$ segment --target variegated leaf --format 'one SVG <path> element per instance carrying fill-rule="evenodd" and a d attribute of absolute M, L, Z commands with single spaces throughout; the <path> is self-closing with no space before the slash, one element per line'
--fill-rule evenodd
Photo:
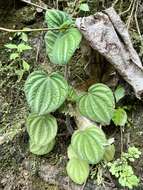
<path fill-rule="evenodd" d="M 26 95 L 27 100 L 31 108 L 32 112 L 40 114 L 44 114 L 49 113 L 54 111 L 62 105 L 66 98 L 68 94 L 68 85 L 64 77 L 57 73 L 53 73 L 50 75 L 43 71 L 36 71 L 32 73 L 31 73 L 26 82 L 24 90 Z"/>
<path fill-rule="evenodd" d="M 115 148 L 114 144 L 110 144 L 112 145 L 108 145 L 105 149 L 104 158 L 103 156 L 104 160 L 106 160 L 108 162 L 112 161 L 114 158 L 115 152 Z"/>
<path fill-rule="evenodd" d="M 87 93 L 83 94 L 80 98 L 78 103 L 78 107 L 81 114 L 90 119 L 97 122 L 101 123 L 102 125 L 109 124 L 114 112 L 114 108 L 115 106 L 113 93 L 109 87 L 101 83 L 100 83 L 93 85 L 89 88 Z"/>
<path fill-rule="evenodd" d="M 91 126 L 82 130 L 78 130 L 74 132 L 73 137 L 72 135 L 71 145 L 74 151 L 79 157 L 81 159 L 88 161 L 89 164 L 96 164 L 102 160 L 105 150 L 104 146 L 108 143 L 107 142 L 104 132 L 99 128 L 95 126 Z"/>
<path fill-rule="evenodd" d="M 70 21 L 68 22 L 72 23 L 72 18 L 65 12 L 58 10 L 53 9 L 46 11 L 45 18 L 45 20 L 49 28 L 54 28 L 59 27 L 64 23 Z"/>
<path fill-rule="evenodd" d="M 68 155 L 69 160 L 70 159 L 74 158 L 78 158 L 78 156 L 73 149 L 71 145 L 69 145 L 67 153 Z"/>
<path fill-rule="evenodd" d="M 29 149 L 30 147 L 30 152 L 36 155 L 44 155 L 49 153 L 53 148 L 55 144 L 55 139 L 52 140 L 52 141 L 47 144 L 43 146 L 44 145 L 40 146 L 39 144 L 35 144 L 34 142 L 30 140 L 30 146 Z"/>
<path fill-rule="evenodd" d="M 66 168 L 67 170 L 67 172 L 69 176 L 72 180 L 73 181 L 76 183 L 81 185 L 81 184 L 85 183 L 89 175 L 89 166 L 88 162 L 87 162 L 84 160 L 82 160 L 77 158 L 74 158 L 70 159 L 68 163 Z"/>
<path fill-rule="evenodd" d="M 61 64 L 59 65 L 66 64 L 69 62 L 75 51 L 79 46 L 81 39 L 81 35 L 79 31 L 75 28 L 70 26 L 72 23 L 72 21 L 70 17 L 64 12 L 56 10 L 51 10 L 46 13 L 46 20 L 49 28 L 50 27 L 59 27 L 62 29 L 56 30 L 51 30 L 47 32 L 45 36 L 46 50 L 48 56 L 51 62 L 55 64 Z"/>
<path fill-rule="evenodd" d="M 30 137 L 30 138 L 34 144 L 38 144 L 40 146 L 46 145 L 47 144 L 54 139 L 57 133 L 57 122 L 55 118 L 51 115 L 47 114 L 44 115 L 30 114 L 28 118 L 27 119 L 27 130 Z"/>

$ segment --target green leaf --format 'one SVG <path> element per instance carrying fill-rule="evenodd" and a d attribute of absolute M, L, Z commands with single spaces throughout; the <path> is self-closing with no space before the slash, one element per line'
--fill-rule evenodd
<path fill-rule="evenodd" d="M 131 158 L 134 162 L 134 159 L 136 159 L 140 157 L 141 153 L 142 152 L 137 149 L 139 148 L 137 148 L 133 146 L 134 147 L 130 147 L 128 148 L 128 152 L 127 156 L 128 154 L 128 158 L 131 162 Z"/>
<path fill-rule="evenodd" d="M 14 60 L 19 57 L 19 54 L 17 53 L 11 53 L 10 56 L 10 60 Z"/>
<path fill-rule="evenodd" d="M 8 44 L 4 45 L 4 46 L 10 49 L 17 49 L 17 45 L 15 44 Z"/>
<path fill-rule="evenodd" d="M 70 21 L 72 24 L 72 18 L 66 13 L 62 11 L 53 9 L 52 10 L 48 10 L 45 15 L 45 20 L 49 28 L 55 28 L 59 27 L 64 23 L 68 21 Z"/>
<path fill-rule="evenodd" d="M 55 139 L 52 140 L 52 141 L 47 144 L 43 146 L 39 146 L 39 144 L 35 144 L 34 142 L 30 140 L 30 152 L 36 155 L 44 155 L 49 153 L 53 148 L 55 144 Z"/>
<path fill-rule="evenodd" d="M 79 10 L 86 12 L 90 11 L 89 7 L 87 3 L 82 3 L 79 8 Z"/>
<path fill-rule="evenodd" d="M 72 21 L 71 18 L 65 13 L 61 11 L 55 10 L 51 10 L 46 13 L 46 20 L 48 24 L 48 27 L 61 27 L 61 30 L 56 30 L 48 31 L 45 36 L 46 50 L 48 56 L 51 62 L 55 64 L 58 64 L 63 65 L 61 64 L 66 64 L 69 62 L 75 51 L 79 46 L 81 39 L 81 35 L 79 31 L 75 28 L 71 27 L 67 27 L 67 29 L 62 29 L 66 24 L 67 22 L 68 24 L 68 25 L 73 22 Z"/>
<path fill-rule="evenodd" d="M 76 183 L 81 185 L 81 184 L 85 183 L 89 175 L 89 165 L 85 160 L 75 159 L 77 158 L 72 158 L 67 164 L 67 165 L 66 169 L 69 176 L 72 180 L 73 181 Z"/>
<path fill-rule="evenodd" d="M 28 50 L 31 50 L 32 48 L 30 46 L 23 43 L 20 43 L 17 48 L 18 48 L 18 51 L 21 52 Z"/>
<path fill-rule="evenodd" d="M 69 62 L 75 51 L 79 46 L 81 39 L 81 35 L 79 31 L 75 28 L 71 28 L 64 32 L 59 32 L 59 33 L 52 31 L 48 31 L 46 35 L 45 34 L 46 50 L 47 54 L 51 62 L 55 64 L 59 64 L 61 65 L 66 64 Z"/>
<path fill-rule="evenodd" d="M 48 114 L 44 115 L 40 115 L 40 116 L 36 114 L 30 114 L 27 120 L 27 130 L 30 137 L 30 138 L 34 144 L 38 144 L 38 145 L 42 146 L 47 144 L 54 139 L 57 133 L 57 122 L 55 118 L 51 115 Z"/>
<path fill-rule="evenodd" d="M 78 158 L 77 154 L 76 154 L 71 145 L 69 145 L 68 150 L 68 158 L 70 159 L 74 158 Z"/>
<path fill-rule="evenodd" d="M 139 182 L 139 178 L 138 180 L 137 176 L 133 175 L 131 175 L 124 177 L 120 177 L 119 179 L 119 183 L 124 187 L 128 187 L 129 189 L 133 189 L 133 187 L 138 186 Z"/>
<path fill-rule="evenodd" d="M 117 102 L 125 96 L 125 89 L 123 87 L 119 85 L 116 89 L 114 93 L 116 101 Z"/>
<path fill-rule="evenodd" d="M 28 78 L 25 84 L 24 90 L 26 95 L 27 101 L 29 104 L 31 108 L 32 112 L 36 113 L 43 114 L 49 113 L 54 111 L 62 105 L 66 98 L 68 94 L 68 86 L 67 82 L 64 78 L 64 77 L 57 73 L 55 73 L 55 72 L 50 75 L 43 71 L 36 71 L 32 73 L 31 73 Z"/>
<path fill-rule="evenodd" d="M 92 85 L 88 90 L 88 92 L 83 95 L 79 98 L 78 107 L 81 114 L 86 117 L 94 121 L 101 123 L 102 125 L 109 124 L 114 112 L 115 103 L 114 102 L 114 97 L 112 92 L 110 88 L 104 84 L 98 83 L 99 84 Z"/>
<path fill-rule="evenodd" d="M 91 127 L 86 128 L 83 130 L 79 130 L 75 131 L 72 137 L 71 141 L 71 145 L 76 154 L 80 157 L 78 158 L 88 161 L 89 164 L 96 164 L 102 160 L 105 150 L 104 145 L 108 143 L 107 142 L 104 132 L 99 128 L 95 126 L 91 126 Z"/>
<path fill-rule="evenodd" d="M 115 125 L 118 126 L 124 126 L 127 122 L 127 115 L 124 109 L 120 108 L 116 109 L 115 111 L 112 119 Z"/>
<path fill-rule="evenodd" d="M 24 72 L 25 71 L 21 69 L 17 70 L 19 69 L 15 70 L 15 72 L 18 76 L 18 82 L 20 82 L 23 76 Z"/>
<path fill-rule="evenodd" d="M 30 67 L 30 66 L 26 61 L 22 60 L 23 69 L 26 71 L 29 71 Z"/>
<path fill-rule="evenodd" d="M 29 41 L 28 40 L 28 35 L 27 34 L 22 32 L 20 38 L 22 40 L 25 42 Z"/>
<path fill-rule="evenodd" d="M 133 175 L 129 177 L 128 176 L 128 180 L 130 183 L 131 188 L 132 188 L 139 185 L 139 181 L 140 181 L 138 177 L 134 175 Z"/>
<path fill-rule="evenodd" d="M 112 161 L 114 159 L 115 151 L 115 147 L 112 143 L 112 145 L 110 145 L 105 148 L 104 159 L 105 160 L 108 162 Z"/>

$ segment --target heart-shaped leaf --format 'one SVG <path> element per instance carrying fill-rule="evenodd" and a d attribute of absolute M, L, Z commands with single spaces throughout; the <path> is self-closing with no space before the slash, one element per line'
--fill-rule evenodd
<path fill-rule="evenodd" d="M 69 145 L 67 153 L 68 153 L 68 158 L 70 159 L 74 158 L 78 158 L 78 156 L 73 149 L 71 145 Z"/>
<path fill-rule="evenodd" d="M 45 20 L 49 28 L 55 28 L 60 27 L 63 23 L 68 22 L 72 23 L 72 18 L 65 12 L 58 10 L 52 9 L 47 11 L 46 10 L 45 19 Z"/>
<path fill-rule="evenodd" d="M 39 146 L 39 144 L 35 144 L 34 142 L 30 140 L 30 152 L 36 155 L 44 155 L 49 153 L 53 148 L 55 144 L 55 139 L 52 140 L 52 141 L 47 144 L 43 146 Z"/>
<path fill-rule="evenodd" d="M 112 161 L 114 158 L 115 152 L 115 148 L 114 144 L 110 144 L 112 145 L 109 145 L 105 148 L 104 159 L 105 160 L 108 162 Z"/>
<path fill-rule="evenodd" d="M 127 122 L 127 114 L 125 110 L 121 108 L 119 108 L 115 110 L 114 114 L 112 119 L 115 125 L 118 126 L 124 126 Z"/>
<path fill-rule="evenodd" d="M 25 88 L 24 88 L 27 100 L 31 108 L 32 112 L 40 114 L 44 114 L 49 113 L 54 111 L 62 105 L 66 98 L 68 94 L 68 85 L 64 77 L 57 73 L 53 73 L 50 75 L 43 71 L 36 71 L 32 73 L 31 73 L 27 80 L 25 84 Z"/>
<path fill-rule="evenodd" d="M 48 26 L 54 28 L 59 27 L 62 29 L 56 30 L 51 30 L 47 32 L 45 36 L 46 50 L 48 56 L 51 62 L 55 64 L 61 64 L 59 65 L 66 64 L 67 64 L 73 55 L 75 51 L 79 46 L 81 39 L 81 35 L 78 29 L 74 28 L 70 26 L 72 23 L 72 19 L 64 12 L 57 10 L 51 10 L 46 13 L 46 19 Z"/>
<path fill-rule="evenodd" d="M 34 144 L 39 144 L 37 145 L 42 146 L 48 144 L 50 141 L 54 139 L 57 133 L 57 124 L 56 120 L 53 116 L 48 114 L 44 115 L 30 114 L 27 120 L 27 130 L 30 137 L 30 138 Z"/>
<path fill-rule="evenodd" d="M 103 157 L 105 150 L 104 146 L 108 143 L 107 142 L 104 132 L 99 128 L 95 126 L 90 126 L 92 127 L 88 127 L 82 130 L 79 130 L 75 131 L 72 137 L 71 143 L 72 147 L 75 152 L 79 157 L 81 159 L 88 161 L 89 164 L 97 164 Z"/>
<path fill-rule="evenodd" d="M 110 88 L 103 84 L 100 83 L 93 85 L 89 88 L 88 92 L 82 95 L 79 100 L 78 105 L 80 113 L 86 117 L 94 121 L 101 123 L 102 125 L 109 124 L 114 112 L 115 103 L 114 102 L 114 97 L 112 92 Z"/>
<path fill-rule="evenodd" d="M 116 89 L 114 93 L 116 101 L 116 103 L 120 101 L 119 100 L 123 98 L 125 95 L 125 91 L 124 87 L 123 87 L 119 85 Z"/>
<path fill-rule="evenodd" d="M 67 172 L 69 176 L 72 180 L 73 181 L 76 183 L 81 185 L 81 184 L 85 183 L 89 175 L 89 165 L 85 160 L 81 160 L 76 158 L 71 158 L 73 159 L 70 159 L 68 163 L 66 168 L 67 170 Z"/>

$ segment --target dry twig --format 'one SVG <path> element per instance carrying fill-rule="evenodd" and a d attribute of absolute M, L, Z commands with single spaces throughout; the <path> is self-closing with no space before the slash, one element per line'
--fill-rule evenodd
<path fill-rule="evenodd" d="M 23 29 L 10 29 L 2 27 L 0 27 L 0 31 L 7 32 L 38 32 L 45 31 L 54 30 L 58 30 L 61 28 L 57 27 L 59 28 L 41 28 L 33 29 L 29 28 Z"/>
<path fill-rule="evenodd" d="M 127 23 L 127 29 L 129 29 L 131 22 L 133 18 L 133 14 L 135 10 L 136 0 L 134 0 L 133 3 L 130 16 L 129 17 Z"/>
<path fill-rule="evenodd" d="M 138 21 L 137 16 L 138 8 L 139 2 L 137 1 L 135 13 L 134 18 L 135 16 L 135 20 L 137 31 L 139 35 L 141 42 L 143 42 L 142 36 L 140 30 Z"/>
<path fill-rule="evenodd" d="M 134 1 L 135 0 L 132 0 L 128 8 L 129 9 L 127 9 L 124 11 L 120 13 L 120 16 L 124 16 L 123 15 L 128 13 L 130 10 Z"/>
<path fill-rule="evenodd" d="M 44 10 L 49 10 L 46 8 L 41 6 L 26 0 L 20 0 L 23 2 L 36 7 Z"/>

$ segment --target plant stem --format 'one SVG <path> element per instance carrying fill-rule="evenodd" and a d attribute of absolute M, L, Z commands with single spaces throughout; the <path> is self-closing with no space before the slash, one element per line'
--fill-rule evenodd
<path fill-rule="evenodd" d="M 133 3 L 130 16 L 129 17 L 127 23 L 127 29 L 129 30 L 130 25 L 133 18 L 133 13 L 135 10 L 136 0 L 134 0 Z"/>
<path fill-rule="evenodd" d="M 121 155 L 123 151 L 123 133 L 122 126 L 120 126 L 120 132 L 121 144 Z"/>
<path fill-rule="evenodd" d="M 66 117 L 66 123 L 67 129 L 70 135 L 71 134 L 72 135 L 74 131 L 71 125 L 70 118 L 69 114 L 67 114 Z M 65 66 L 64 77 L 66 81 L 68 81 L 69 75 L 68 70 L 69 68 L 67 63 Z"/>
<path fill-rule="evenodd" d="M 121 16 L 128 13 L 130 10 L 134 1 L 132 0 L 128 8 L 129 9 L 127 9 L 119 14 Z"/>
<path fill-rule="evenodd" d="M 74 131 L 71 125 L 70 118 L 70 117 L 67 113 L 66 118 L 66 123 L 67 129 L 70 135 L 72 135 Z"/>
<path fill-rule="evenodd" d="M 112 7 L 116 7 L 115 6 L 119 1 L 120 0 L 115 0 L 112 5 Z"/>
<path fill-rule="evenodd" d="M 58 30 L 61 28 L 57 27 L 59 28 L 41 28 L 33 29 L 29 28 L 25 29 L 11 29 L 0 27 L 0 31 L 9 32 L 36 32 L 45 31 L 54 30 Z"/>
<path fill-rule="evenodd" d="M 141 42 L 142 45 L 143 41 L 140 29 L 137 17 L 138 8 L 139 2 L 137 1 L 135 13 L 134 18 L 135 16 L 135 20 L 137 31 L 139 35 Z"/>

